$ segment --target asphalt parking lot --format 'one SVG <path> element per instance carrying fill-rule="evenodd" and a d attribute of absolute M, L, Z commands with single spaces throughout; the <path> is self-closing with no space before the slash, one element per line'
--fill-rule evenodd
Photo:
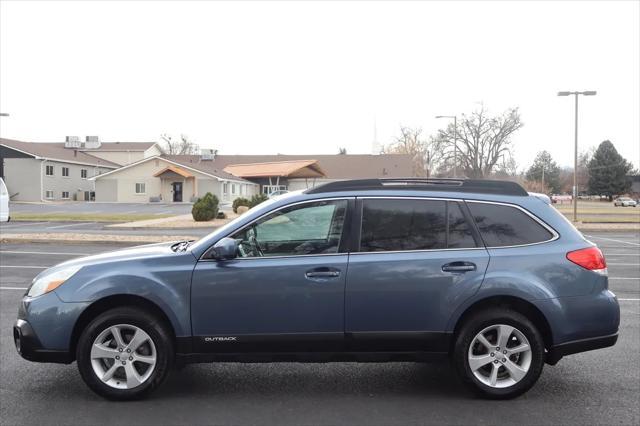
<path fill-rule="evenodd" d="M 536 386 L 524 396 L 511 401 L 488 401 L 477 399 L 464 390 L 447 364 L 390 363 L 386 364 L 331 363 L 327 364 L 227 364 L 193 365 L 173 374 L 162 387 L 147 400 L 127 403 L 107 402 L 89 391 L 80 378 L 75 365 L 36 364 L 24 360 L 16 353 L 12 339 L 12 326 L 15 319 L 18 302 L 32 278 L 44 268 L 73 257 L 124 247 L 116 244 L 2 244 L 0 248 L 0 424 L 155 424 L 385 424 L 640 424 L 640 233 L 587 233 L 604 250 L 609 266 L 610 288 L 619 296 L 622 314 L 619 342 L 612 348 L 565 357 L 556 367 L 547 366 Z"/>
<path fill-rule="evenodd" d="M 47 214 L 59 214 L 63 213 L 76 214 L 86 213 L 91 214 L 165 214 L 172 215 L 187 214 L 191 212 L 192 203 L 123 203 L 81 202 L 64 201 L 64 202 L 27 203 L 19 202 L 14 202 L 10 203 L 10 211 L 18 213 Z"/>
<path fill-rule="evenodd" d="M 107 227 L 112 223 L 98 222 L 74 221 L 12 221 L 0 223 L 0 234 L 28 234 L 51 233 L 77 233 L 98 235 L 188 235 L 196 237 L 200 237 L 212 232 L 215 228 L 141 228 L 119 228 Z"/>

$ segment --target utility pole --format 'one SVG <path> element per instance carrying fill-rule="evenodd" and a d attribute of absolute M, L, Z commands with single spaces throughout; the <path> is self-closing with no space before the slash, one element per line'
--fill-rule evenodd
<path fill-rule="evenodd" d="M 577 179 L 578 155 L 578 95 L 593 96 L 598 93 L 595 91 L 585 91 L 581 92 L 575 91 L 562 91 L 557 93 L 558 96 L 564 96 L 575 95 L 575 111 L 574 134 L 574 162 L 573 185 L 573 221 L 577 223 L 577 200 L 578 196 Z"/>

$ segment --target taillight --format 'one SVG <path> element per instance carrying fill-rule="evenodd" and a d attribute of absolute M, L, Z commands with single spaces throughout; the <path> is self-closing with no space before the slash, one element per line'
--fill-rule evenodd
<path fill-rule="evenodd" d="M 607 268 L 605 259 L 600 249 L 594 246 L 595 247 L 591 247 L 570 252 L 568 252 L 566 256 L 568 260 L 586 269 L 602 274 L 607 274 Z"/>

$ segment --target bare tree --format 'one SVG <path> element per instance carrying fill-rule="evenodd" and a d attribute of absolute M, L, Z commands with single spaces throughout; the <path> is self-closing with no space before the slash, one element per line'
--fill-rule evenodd
<path fill-rule="evenodd" d="M 181 134 L 179 139 L 174 139 L 171 135 L 163 134 L 159 137 L 165 142 L 163 148 L 165 152 L 170 155 L 195 155 L 199 154 L 199 146 L 195 143 L 189 140 L 188 136 L 184 134 Z"/>
<path fill-rule="evenodd" d="M 400 136 L 396 137 L 395 141 L 383 148 L 383 153 L 407 154 L 411 155 L 413 164 L 413 175 L 419 177 L 431 177 L 436 168 L 441 156 L 440 152 L 435 144 L 430 140 L 424 140 L 421 136 L 422 130 L 419 128 L 412 128 L 401 126 L 400 131 Z"/>
<path fill-rule="evenodd" d="M 454 126 L 452 122 L 446 129 L 440 129 L 436 136 L 432 138 L 434 144 L 442 153 L 442 163 L 446 169 L 453 168 L 454 152 L 457 151 L 456 165 L 468 178 L 480 178 L 489 176 L 503 162 L 509 163 L 512 156 L 511 145 L 511 136 L 523 126 L 518 109 L 514 108 L 510 109 L 498 116 L 490 116 L 483 104 L 479 109 L 475 111 L 469 116 L 463 114 L 462 118 L 458 120 L 457 137 L 454 138 Z"/>
<path fill-rule="evenodd" d="M 346 155 L 347 153 L 347 149 L 344 147 L 339 147 L 339 150 L 338 155 Z"/>

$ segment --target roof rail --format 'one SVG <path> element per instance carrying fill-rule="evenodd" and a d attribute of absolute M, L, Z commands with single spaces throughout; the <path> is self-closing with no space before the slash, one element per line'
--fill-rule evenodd
<path fill-rule="evenodd" d="M 530 195 L 518 183 L 509 181 L 470 179 L 428 178 L 384 178 L 382 179 L 368 179 L 337 181 L 328 183 L 306 190 L 305 193 L 310 194 L 364 190 L 381 190 L 385 189 L 402 190 L 437 191 L 472 193 L 482 193 L 503 195 L 524 196 Z"/>

